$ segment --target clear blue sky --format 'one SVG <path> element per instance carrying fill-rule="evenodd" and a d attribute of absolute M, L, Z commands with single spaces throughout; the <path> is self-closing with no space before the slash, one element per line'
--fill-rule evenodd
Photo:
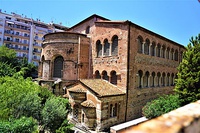
<path fill-rule="evenodd" d="M 185 46 L 189 43 L 190 36 L 197 36 L 200 32 L 200 2 L 197 0 L 0 0 L 0 9 L 2 9 L 2 12 L 6 11 L 6 13 L 14 12 L 18 14 L 22 14 L 34 19 L 38 18 L 46 23 L 53 21 L 54 23 L 58 23 L 62 22 L 62 26 L 63 25 L 70 27 L 81 21 L 86 18 L 94 14 L 102 16 L 111 20 L 128 20 L 161 35 Z"/>

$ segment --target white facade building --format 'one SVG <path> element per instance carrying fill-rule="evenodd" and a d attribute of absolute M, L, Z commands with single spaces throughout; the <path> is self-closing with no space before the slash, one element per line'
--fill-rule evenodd
<path fill-rule="evenodd" d="M 34 20 L 30 18 L 24 17 L 15 13 L 11 13 L 11 14 L 4 13 L 0 11 L 0 46 L 4 45 L 11 49 L 13 49 L 16 51 L 17 57 L 21 58 L 26 57 L 28 60 L 28 62 L 32 62 L 37 66 L 39 65 L 41 50 L 42 52 L 42 47 L 41 47 L 43 39 L 43 36 L 48 33 L 59 31 L 64 31 L 68 28 L 67 27 L 56 24 L 50 23 L 52 24 L 47 24 L 42 22 L 39 20 Z"/>

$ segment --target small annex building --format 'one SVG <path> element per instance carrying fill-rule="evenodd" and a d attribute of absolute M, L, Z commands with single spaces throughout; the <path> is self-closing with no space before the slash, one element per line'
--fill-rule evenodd
<path fill-rule="evenodd" d="M 100 131 L 109 130 L 108 128 L 115 125 L 138 118 L 142 116 L 142 108 L 147 102 L 152 100 L 163 94 L 171 94 L 174 88 L 175 80 L 177 76 L 177 67 L 182 60 L 182 55 L 185 50 L 184 46 L 158 34 L 129 21 L 113 21 L 98 15 L 94 14 L 73 26 L 64 32 L 51 33 L 44 36 L 42 48 L 41 58 L 38 75 L 39 77 L 39 84 L 48 87 L 54 94 L 63 96 L 69 99 L 72 109 L 71 117 L 76 122 L 91 130 Z"/>
<path fill-rule="evenodd" d="M 98 128 L 98 130 L 102 130 L 106 128 L 108 128 L 115 123 L 120 123 L 124 121 L 125 107 L 125 93 L 121 91 L 118 87 L 110 83 L 105 80 L 99 79 L 84 79 L 79 82 L 75 84 L 67 89 L 69 97 L 69 101 L 73 110 L 72 114 L 72 118 L 74 118 L 78 120 L 78 122 L 82 123 L 82 124 L 90 129 L 95 129 L 94 127 Z"/>

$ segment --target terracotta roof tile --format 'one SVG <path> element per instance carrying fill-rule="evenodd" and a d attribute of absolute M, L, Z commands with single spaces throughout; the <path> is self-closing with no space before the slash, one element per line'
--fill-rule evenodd
<path fill-rule="evenodd" d="M 104 96 L 120 95 L 126 94 L 120 90 L 117 86 L 112 84 L 105 80 L 99 79 L 83 79 L 79 81 L 81 81 L 81 83 L 82 83 L 96 93 L 96 95 L 101 97 Z"/>
<path fill-rule="evenodd" d="M 68 91 L 73 92 L 82 93 L 87 91 L 85 88 L 77 86 L 78 87 L 74 86 L 76 87 L 73 87 L 69 89 L 68 90 Z"/>
<path fill-rule="evenodd" d="M 81 105 L 85 107 L 95 108 L 95 107 L 94 103 L 90 100 L 88 100 L 81 103 Z"/>

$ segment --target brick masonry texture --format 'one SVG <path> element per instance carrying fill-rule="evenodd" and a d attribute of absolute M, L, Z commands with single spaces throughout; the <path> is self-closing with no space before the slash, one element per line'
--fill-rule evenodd
<path fill-rule="evenodd" d="M 100 131 L 108 128 L 114 125 L 137 118 L 142 117 L 142 107 L 149 101 L 163 94 L 170 94 L 173 92 L 174 84 L 177 72 L 177 67 L 182 59 L 182 54 L 185 50 L 184 46 L 137 25 L 129 21 L 112 21 L 97 15 L 92 15 L 69 29 L 65 32 L 54 33 L 46 35 L 43 45 L 42 56 L 41 62 L 39 68 L 39 74 L 42 84 L 46 82 L 47 83 L 53 85 L 53 82 L 59 78 L 55 76 L 60 76 L 62 81 L 58 84 L 55 85 L 56 90 L 52 89 L 57 95 L 61 95 L 64 93 L 71 103 L 73 112 L 71 117 L 76 117 L 80 123 L 93 130 Z M 107 84 L 112 84 L 118 88 L 124 95 L 115 95 L 118 93 L 113 91 L 112 95 L 104 97 L 99 97 L 93 90 L 90 85 L 80 83 L 82 79 L 102 79 L 107 80 L 104 85 L 100 85 L 98 89 L 100 90 L 104 86 L 111 86 Z M 80 104 L 85 101 L 93 101 L 95 108 L 83 107 Z M 67 91 L 69 88 L 78 87 L 73 90 L 86 90 L 85 92 L 81 93 L 77 91 Z M 84 113 L 86 110 L 90 112 L 91 111 L 94 116 Z M 63 91 L 62 87 L 66 88 L 66 91 Z M 82 86 L 82 89 L 77 88 Z M 55 72 L 58 70 L 62 72 Z"/>

